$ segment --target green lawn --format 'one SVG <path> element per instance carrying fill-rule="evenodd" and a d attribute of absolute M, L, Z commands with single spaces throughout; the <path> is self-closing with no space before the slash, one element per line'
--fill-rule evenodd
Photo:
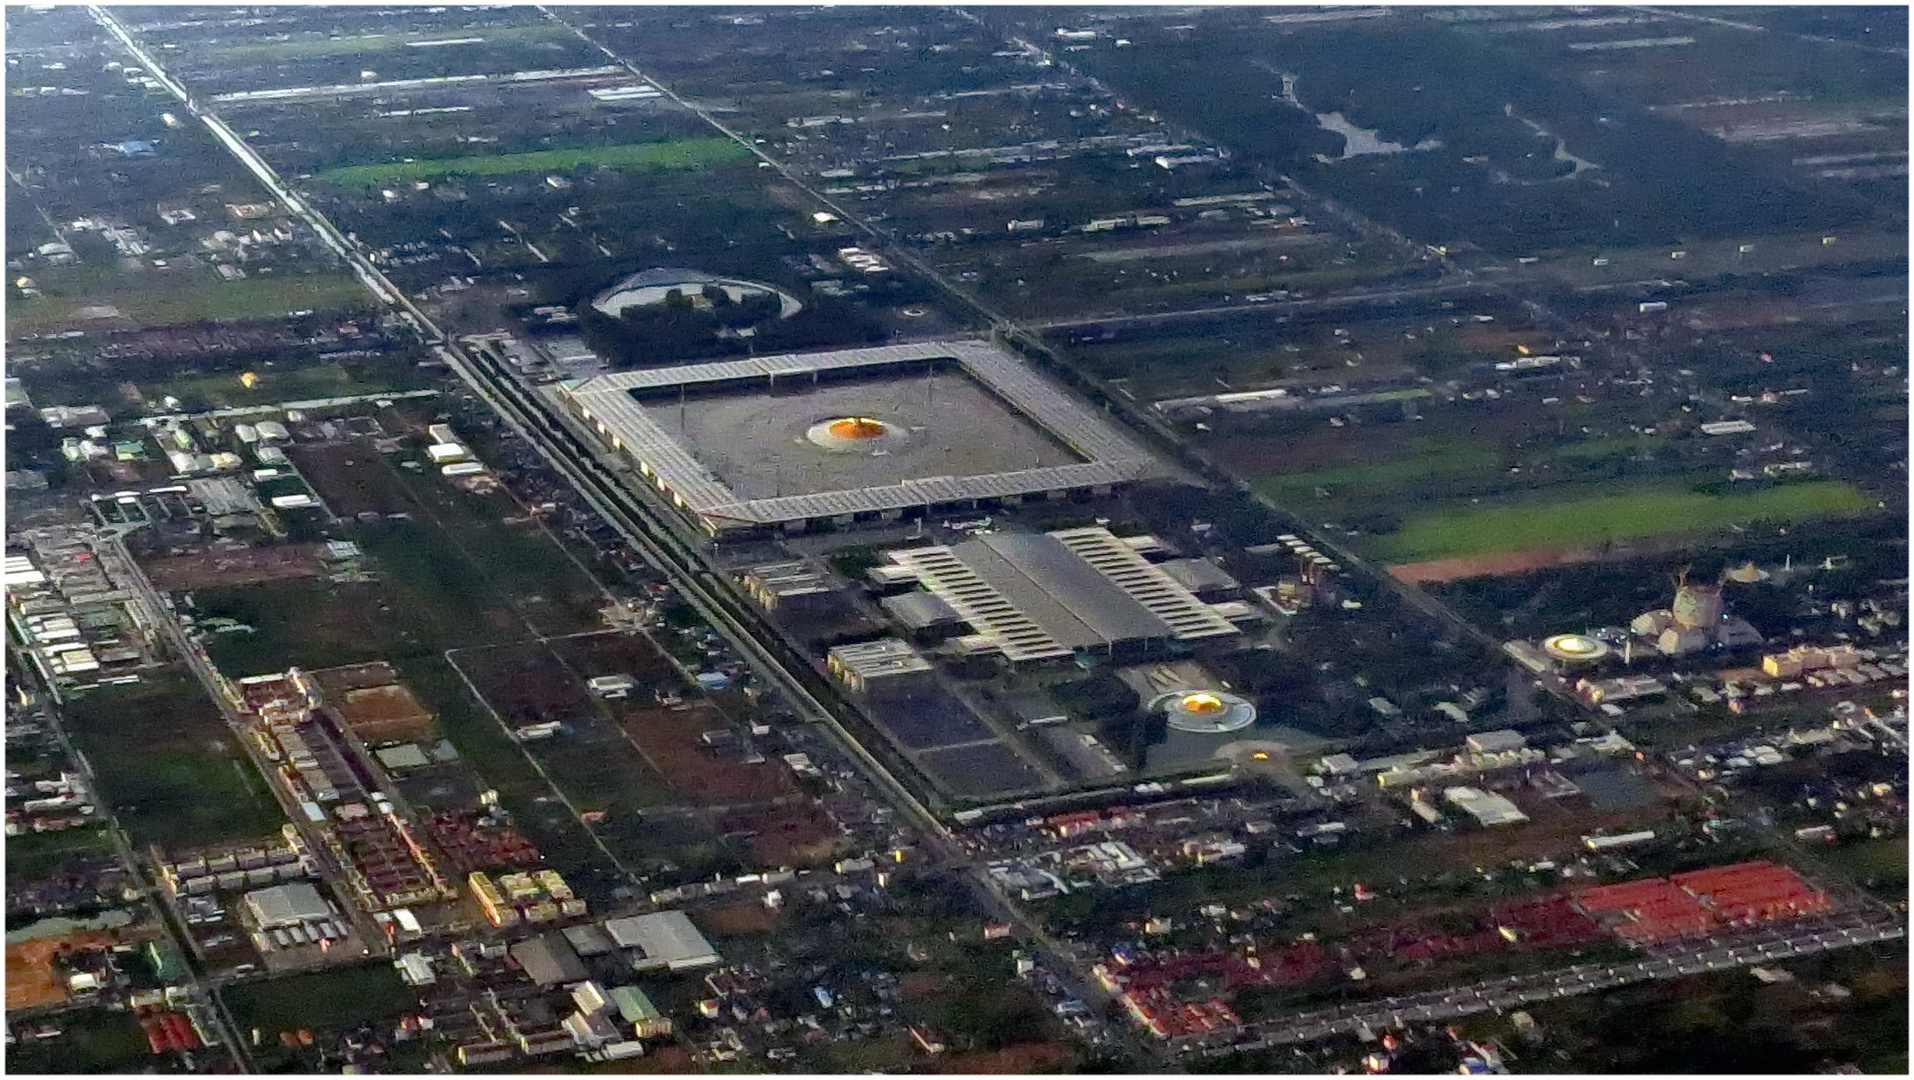
<path fill-rule="evenodd" d="M 381 961 L 370 964 L 235 986 L 225 991 L 224 998 L 241 1032 L 257 1026 L 266 1040 L 274 1040 L 278 1031 L 308 1029 L 317 1031 L 347 1027 L 366 1021 L 391 1018 L 417 1003 L 417 995 L 405 986 L 391 962 Z"/>
<path fill-rule="evenodd" d="M 1909 846 L 1907 836 L 1858 840 L 1818 849 L 1814 852 L 1821 860 L 1845 872 L 1853 879 L 1870 884 L 1871 889 L 1892 900 L 1906 897 L 1909 868 Z"/>
<path fill-rule="evenodd" d="M 213 704 L 196 683 L 184 677 L 149 676 L 138 685 L 97 688 L 70 702 L 64 710 L 76 741 L 94 766 L 103 790 L 102 801 L 113 810 L 136 843 L 188 846 L 258 837 L 278 830 L 285 820 L 265 781 L 247 760 Z"/>
<path fill-rule="evenodd" d="M 53 1073 L 84 1074 L 133 1073 L 146 1070 L 155 1064 L 145 1036 L 131 1013 L 91 1008 L 65 1011 L 48 1020 L 63 1032 L 59 1038 L 44 1040 L 29 1038 L 6 1047 L 4 1063 L 7 1072 L 17 1075 Z"/>
<path fill-rule="evenodd" d="M 7 304 L 6 321 L 8 336 L 52 331 L 86 323 L 77 316 L 83 307 L 109 307 L 142 326 L 183 325 L 197 322 L 281 318 L 293 311 L 353 311 L 371 308 L 374 299 L 354 277 L 334 274 L 260 275 L 225 282 L 206 267 L 187 270 L 126 272 L 104 267 L 84 266 L 48 269 L 35 275 L 44 296 L 12 300 Z"/>
<path fill-rule="evenodd" d="M 1371 546 L 1379 558 L 1399 563 L 1537 549 L 1586 548 L 1605 543 L 1665 535 L 1710 533 L 1737 523 L 1801 521 L 1860 512 L 1873 502 L 1850 482 L 1829 480 L 1777 486 L 1741 494 L 1712 494 L 1693 490 L 1661 488 L 1554 500 L 1537 499 L 1492 506 L 1448 508 L 1411 514 L 1397 533 L 1378 538 Z"/>
<path fill-rule="evenodd" d="M 546 150 L 519 153 L 405 161 L 340 167 L 317 174 L 320 180 L 342 187 L 362 187 L 392 182 L 426 179 L 451 175 L 495 175 L 525 172 L 562 172 L 582 166 L 646 169 L 692 168 L 711 163 L 740 160 L 750 155 L 748 150 L 728 138 L 706 137 L 674 140 Z"/>

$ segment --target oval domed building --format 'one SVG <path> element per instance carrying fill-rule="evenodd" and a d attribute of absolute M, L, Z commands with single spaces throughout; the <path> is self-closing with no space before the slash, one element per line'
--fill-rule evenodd
<path fill-rule="evenodd" d="M 1593 663 L 1606 657 L 1611 649 L 1606 643 L 1585 634 L 1566 633 L 1551 636 L 1543 641 L 1543 650 L 1551 658 L 1560 662 L 1575 663 Z"/>
<path fill-rule="evenodd" d="M 1182 691 L 1161 695 L 1150 703 L 1150 710 L 1164 714 L 1170 727 L 1177 730 L 1200 734 L 1218 734 L 1238 730 L 1254 723 L 1257 714 L 1254 705 L 1245 699 L 1226 691 Z"/>

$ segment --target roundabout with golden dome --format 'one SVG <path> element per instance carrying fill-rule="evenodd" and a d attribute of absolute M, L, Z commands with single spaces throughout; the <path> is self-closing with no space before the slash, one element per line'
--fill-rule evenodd
<path fill-rule="evenodd" d="M 1170 727 L 1177 730 L 1200 734 L 1218 734 L 1238 730 L 1254 723 L 1256 716 L 1255 706 L 1239 696 L 1221 691 L 1206 690 L 1202 691 L 1179 691 L 1160 696 L 1151 702 L 1150 710 L 1164 714 Z"/>
<path fill-rule="evenodd" d="M 806 431 L 804 437 L 810 444 L 833 452 L 864 453 L 872 454 L 892 451 L 908 440 L 908 433 L 899 426 L 874 417 L 855 415 L 828 418 L 812 425 Z"/>

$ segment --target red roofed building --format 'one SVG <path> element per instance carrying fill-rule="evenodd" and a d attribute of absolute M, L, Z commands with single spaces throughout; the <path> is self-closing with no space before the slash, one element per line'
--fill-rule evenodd
<path fill-rule="evenodd" d="M 1603 929 L 1585 913 L 1575 907 L 1571 898 L 1559 896 L 1533 901 L 1499 903 L 1491 907 L 1489 917 L 1501 937 L 1516 945 L 1538 948 L 1570 947 L 1590 943 L 1603 935 Z"/>
<path fill-rule="evenodd" d="M 1191 1001 L 1180 1000 L 1166 987 L 1159 986 L 1128 991 L 1118 998 L 1138 1023 L 1158 1038 L 1166 1040 L 1235 1032 L 1240 1026 L 1240 1017 L 1220 998 Z"/>
<path fill-rule="evenodd" d="M 1100 812 L 1093 810 L 1082 811 L 1055 815 L 1046 820 L 1045 827 L 1060 838 L 1069 838 L 1095 830 L 1103 824 Z"/>
<path fill-rule="evenodd" d="M 1671 880 L 1679 887 L 1701 899 L 1722 922 L 1737 923 L 1789 919 L 1827 911 L 1833 906 L 1828 896 L 1808 883 L 1790 868 L 1763 859 L 1675 875 Z"/>
<path fill-rule="evenodd" d="M 1577 903 L 1586 913 L 1610 922 L 1616 934 L 1625 941 L 1638 944 L 1705 932 L 1715 924 L 1714 915 L 1695 897 L 1662 878 L 1650 878 L 1582 890 L 1574 895 Z"/>

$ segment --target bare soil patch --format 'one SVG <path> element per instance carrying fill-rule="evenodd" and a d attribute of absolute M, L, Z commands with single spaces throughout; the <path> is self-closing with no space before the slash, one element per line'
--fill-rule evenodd
<path fill-rule="evenodd" d="M 712 932 L 729 935 L 743 935 L 767 933 L 776 928 L 780 921 L 779 913 L 766 907 L 760 900 L 752 899 L 705 911 L 699 912 L 699 919 Z"/>
<path fill-rule="evenodd" d="M 944 1074 L 1026 1074 L 1042 1072 L 1069 1072 L 1077 1062 L 1077 1055 L 1069 1048 L 1053 1043 L 1019 1043 L 994 1051 L 974 1051 L 949 1055 L 936 1062 L 935 1071 Z"/>
<path fill-rule="evenodd" d="M 53 959 L 62 949 L 70 947 L 76 952 L 113 945 L 118 939 L 114 935 L 93 931 L 81 931 L 65 937 L 43 938 L 7 944 L 5 951 L 5 1004 L 8 1011 L 62 1003 L 67 997 L 65 984 L 53 966 Z"/>
<path fill-rule="evenodd" d="M 1548 567 L 1598 561 L 1603 557 L 1599 553 L 1583 549 L 1544 549 L 1479 556 L 1466 556 L 1390 566 L 1388 571 L 1399 580 L 1412 584 L 1441 583 L 1475 577 L 1513 575 Z"/>
<path fill-rule="evenodd" d="M 317 544 L 288 544 L 232 550 L 213 550 L 159 558 L 142 564 L 156 587 L 164 591 L 187 591 L 204 588 L 251 585 L 278 580 L 316 576 L 321 568 L 317 556 L 322 547 Z"/>
<path fill-rule="evenodd" d="M 840 830 L 818 806 L 807 801 L 726 813 L 719 822 L 725 833 L 751 832 L 750 845 L 756 863 L 766 866 L 810 867 L 828 861 L 839 853 L 845 842 Z"/>
<path fill-rule="evenodd" d="M 764 762 L 745 764 L 735 746 L 712 749 L 701 744 L 700 734 L 728 726 L 721 715 L 708 703 L 694 703 L 674 708 L 615 701 L 619 723 L 688 803 L 701 806 L 728 806 L 767 803 L 795 792 L 795 783 L 783 763 Z"/>

